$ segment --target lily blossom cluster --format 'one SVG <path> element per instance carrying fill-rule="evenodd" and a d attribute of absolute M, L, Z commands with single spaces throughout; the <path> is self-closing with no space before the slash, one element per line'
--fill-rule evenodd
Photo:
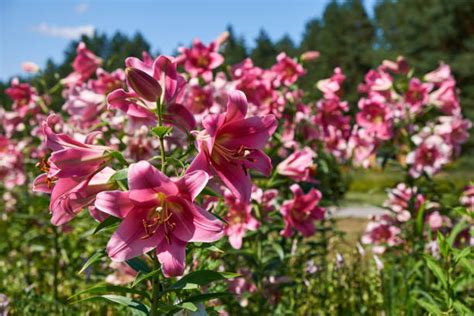
<path fill-rule="evenodd" d="M 390 212 L 381 216 L 373 217 L 367 226 L 366 231 L 362 238 L 362 242 L 372 246 L 373 253 L 382 253 L 388 249 L 399 246 L 412 247 L 408 243 L 407 236 L 409 236 L 413 227 L 413 222 L 421 216 L 424 224 L 423 237 L 430 246 L 436 242 L 436 233 L 449 234 L 455 225 L 456 221 L 445 214 L 443 209 L 440 204 L 429 200 L 429 198 L 420 192 L 416 186 L 410 186 L 405 183 L 399 183 L 396 187 L 388 191 L 388 198 L 382 205 Z M 468 206 L 470 190 L 468 186 L 460 199 L 461 204 Z"/>
<path fill-rule="evenodd" d="M 360 99 L 358 104 L 359 110 L 356 116 L 356 126 L 353 131 L 352 146 L 354 164 L 366 167 L 374 163 L 378 148 L 389 145 L 394 146 L 400 146 L 402 150 L 397 153 L 397 158 L 401 163 L 410 165 L 410 176 L 417 178 L 424 174 L 431 177 L 440 170 L 442 166 L 450 162 L 460 151 L 460 145 L 467 140 L 472 123 L 462 117 L 456 83 L 449 66 L 442 64 L 435 70 L 427 74 L 421 79 L 413 76 L 409 66 L 403 57 L 399 57 L 396 62 L 390 61 L 385 61 L 376 70 L 371 70 L 366 74 L 364 83 L 359 86 L 359 91 L 367 95 Z"/>
<path fill-rule="evenodd" d="M 342 100 L 343 92 L 343 84 L 346 78 L 340 68 L 335 68 L 333 74 L 330 78 L 321 80 L 317 82 L 317 87 L 323 94 L 323 98 L 316 103 L 317 111 L 313 117 L 312 122 L 317 128 L 316 136 L 318 140 L 322 142 L 323 146 L 341 162 L 346 160 L 349 155 L 349 140 L 351 135 L 350 116 L 346 114 L 349 110 L 349 106 L 347 102 Z"/>
<path fill-rule="evenodd" d="M 317 223 L 324 219 L 329 198 L 323 180 L 342 164 L 369 167 L 391 146 L 400 150 L 392 150 L 390 158 L 396 158 L 414 178 L 433 175 L 458 155 L 462 144 L 467 140 L 471 123 L 462 117 L 455 82 L 448 65 L 444 65 L 420 79 L 415 77 L 404 59 L 386 61 L 378 68 L 368 72 L 359 90 L 363 95 L 357 103 L 355 116 L 351 118 L 350 105 L 344 98 L 345 75 L 342 69 L 336 68 L 331 76 L 315 83 L 321 99 L 313 100 L 297 84 L 306 73 L 305 64 L 318 58 L 319 52 L 311 51 L 294 58 L 281 52 L 269 68 L 258 67 L 249 57 L 236 65 L 227 65 L 220 50 L 229 34 L 225 33 L 209 44 L 196 40 L 188 47 L 181 48 L 178 56 L 152 56 L 145 51 L 141 57 L 130 56 L 124 60 L 124 69 L 111 69 L 82 42 L 78 46 L 71 73 L 49 91 L 14 79 L 6 92 L 12 103 L 0 111 L 0 180 L 9 193 L 33 179 L 33 192 L 50 194 L 51 223 L 58 226 L 72 223 L 88 213 L 95 221 L 118 223 L 106 246 L 106 251 L 116 267 L 132 258 L 149 256 L 158 262 L 165 277 L 176 277 L 185 273 L 189 243 L 228 243 L 231 248 L 242 249 L 252 245 L 254 236 L 267 233 L 270 225 L 276 238 L 311 237 L 317 232 Z M 389 193 L 385 206 L 392 214 L 372 220 L 362 242 L 382 247 L 402 245 L 404 228 L 429 201 L 416 187 L 401 183 Z M 430 204 L 424 219 L 433 231 L 444 231 L 452 226 L 440 207 Z M 129 280 L 132 272 L 110 276 L 109 281 L 116 284 Z M 236 293 L 254 288 L 241 280 L 232 285 Z M 25 166 L 34 165 L 29 159 L 36 160 L 38 170 L 29 174 Z M 10 207 L 17 197 L 13 194 L 2 194 Z M 463 203 L 468 205 L 472 194 L 467 191 Z M 197 260 L 188 269 L 208 264 Z M 267 283 L 276 289 L 281 280 L 274 280 Z"/>
<path fill-rule="evenodd" d="M 460 202 L 470 213 L 474 212 L 474 186 L 473 184 L 469 184 L 469 185 L 465 187 L 463 192 L 460 198 Z"/>

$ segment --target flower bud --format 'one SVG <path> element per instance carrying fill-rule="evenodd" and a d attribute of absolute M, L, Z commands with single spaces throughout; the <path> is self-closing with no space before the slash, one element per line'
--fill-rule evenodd
<path fill-rule="evenodd" d="M 308 51 L 304 53 L 300 57 L 302 61 L 312 61 L 316 59 L 320 56 L 320 53 L 317 51 Z"/>
<path fill-rule="evenodd" d="M 162 89 L 158 81 L 143 71 L 136 68 L 126 68 L 126 75 L 129 86 L 136 92 L 139 96 L 148 101 L 155 102 L 160 98 L 162 93 Z"/>

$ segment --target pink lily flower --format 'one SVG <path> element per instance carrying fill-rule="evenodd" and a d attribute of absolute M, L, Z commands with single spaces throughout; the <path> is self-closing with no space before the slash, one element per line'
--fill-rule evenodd
<path fill-rule="evenodd" d="M 99 117 L 105 108 L 105 96 L 97 93 L 84 86 L 76 86 L 71 88 L 67 97 L 65 104 L 63 105 L 63 109 L 71 115 L 70 120 L 77 124 L 81 128 L 88 128 L 100 122 Z"/>
<path fill-rule="evenodd" d="M 99 67 L 96 72 L 97 79 L 88 81 L 88 85 L 92 91 L 98 94 L 106 95 L 111 92 L 124 86 L 125 78 L 125 74 L 122 69 L 118 69 L 110 73 Z"/>
<path fill-rule="evenodd" d="M 399 183 L 395 188 L 391 189 L 388 193 L 388 199 L 384 202 L 383 206 L 389 208 L 394 212 L 397 220 L 401 222 L 406 222 L 412 217 L 412 213 L 410 211 L 410 204 L 413 203 L 413 211 L 417 211 L 425 201 L 424 195 L 418 193 L 417 187 L 410 187 L 403 183 Z"/>
<path fill-rule="evenodd" d="M 37 103 L 39 99 L 36 89 L 27 83 L 20 83 L 19 78 L 14 78 L 11 82 L 11 86 L 4 91 L 13 101 L 13 110 L 22 118 L 24 118 L 28 112 L 36 110 L 38 108 Z"/>
<path fill-rule="evenodd" d="M 258 186 L 253 186 L 252 195 L 252 199 L 254 200 L 262 207 L 263 211 L 268 212 L 272 211 L 275 207 L 275 203 L 278 196 L 279 191 L 275 189 L 271 189 L 263 191 L 262 189 L 257 187 Z"/>
<path fill-rule="evenodd" d="M 388 70 L 395 74 L 407 74 L 410 69 L 410 68 L 406 60 L 403 56 L 398 56 L 396 61 L 384 60 L 379 68 L 379 69 L 384 70 L 382 71 Z"/>
<path fill-rule="evenodd" d="M 201 77 L 207 82 L 212 81 L 212 70 L 218 67 L 223 63 L 224 59 L 222 55 L 217 52 L 219 48 L 219 43 L 213 42 L 206 46 L 198 39 L 194 40 L 191 48 L 182 47 L 181 50 L 182 55 L 178 57 L 180 60 L 184 60 L 184 67 L 186 71 L 190 73 L 192 77 Z"/>
<path fill-rule="evenodd" d="M 80 211 L 86 207 L 93 205 L 97 194 L 103 191 L 114 189 L 114 184 L 108 182 L 109 178 L 116 172 L 112 169 L 107 167 L 93 176 L 85 177 L 74 177 L 58 179 L 51 192 L 50 210 L 52 214 L 51 223 L 57 226 L 63 225 L 73 219 Z"/>
<path fill-rule="evenodd" d="M 456 91 L 456 84 L 454 80 L 448 80 L 443 82 L 442 82 L 439 88 L 430 93 L 429 97 L 431 102 L 445 114 L 447 115 L 460 116 L 461 114 L 461 109 L 458 95 Z"/>
<path fill-rule="evenodd" d="M 305 74 L 304 68 L 293 59 L 287 56 L 286 53 L 282 52 L 277 57 L 277 62 L 271 69 L 276 75 L 275 85 L 278 86 L 282 85 L 289 86 L 296 82 L 299 78 Z"/>
<path fill-rule="evenodd" d="M 247 230 L 256 231 L 260 225 L 256 218 L 253 217 L 251 213 L 252 207 L 250 203 L 244 203 L 239 200 L 233 195 L 229 191 L 225 191 L 224 194 L 225 201 L 229 208 L 225 218 L 228 224 L 225 228 L 225 233 L 229 238 L 229 242 L 234 249 L 240 249 L 242 246 L 243 239 Z"/>
<path fill-rule="evenodd" d="M 360 99 L 358 105 L 360 110 L 361 111 L 357 113 L 356 118 L 357 124 L 366 129 L 368 133 L 373 133 L 375 137 L 382 140 L 386 140 L 390 138 L 392 134 L 392 121 L 393 113 L 385 103 L 377 96 L 373 96 L 372 98 L 368 99 L 364 98 Z"/>
<path fill-rule="evenodd" d="M 375 159 L 376 148 L 377 149 L 379 145 L 379 141 L 375 138 L 373 134 L 368 132 L 366 129 L 354 126 L 351 136 L 348 143 L 349 150 L 352 154 L 353 161 L 355 165 L 365 167 L 363 168 L 368 168 Z"/>
<path fill-rule="evenodd" d="M 468 120 L 461 117 L 455 116 L 440 116 L 438 119 L 438 124 L 434 128 L 434 133 L 442 137 L 449 144 L 453 147 L 455 154 L 460 154 L 461 149 L 461 145 L 467 141 L 469 137 L 469 130 L 472 126 L 472 122 Z"/>
<path fill-rule="evenodd" d="M 84 82 L 93 75 L 102 62 L 102 59 L 98 57 L 93 53 L 87 49 L 85 43 L 81 42 L 77 48 L 77 54 L 72 64 L 73 72 L 60 81 L 66 86 L 70 87 Z"/>
<path fill-rule="evenodd" d="M 342 92 L 342 84 L 346 78 L 341 69 L 338 67 L 334 69 L 334 74 L 330 78 L 317 81 L 317 88 L 324 93 L 324 98 L 329 99 L 336 98 L 340 96 Z"/>
<path fill-rule="evenodd" d="M 288 200 L 283 203 L 280 211 L 283 217 L 285 226 L 283 230 L 279 233 L 283 236 L 290 237 L 293 233 L 291 228 L 294 228 L 301 232 L 305 237 L 309 237 L 315 233 L 314 221 L 324 219 L 325 209 L 317 206 L 322 196 L 320 192 L 313 187 L 306 195 L 298 184 L 293 184 L 290 188 L 294 196 L 293 200 Z"/>
<path fill-rule="evenodd" d="M 452 81 L 453 79 L 452 75 L 451 74 L 451 70 L 449 65 L 442 63 L 441 63 L 437 69 L 425 75 L 424 78 L 426 81 L 437 84 L 440 84 L 446 81 Z"/>
<path fill-rule="evenodd" d="M 196 136 L 199 153 L 190 166 L 189 170 L 203 170 L 213 175 L 217 175 L 239 200 L 246 202 L 250 200 L 252 186 L 248 169 L 254 169 L 267 176 L 271 173 L 272 167 L 271 160 L 262 150 L 269 138 L 277 128 L 277 123 L 274 115 L 268 115 L 261 117 L 253 117 L 245 118 L 248 106 L 245 95 L 240 91 L 234 91 L 229 93 L 226 113 L 207 116 L 203 121 L 204 131 L 198 132 Z"/>
<path fill-rule="evenodd" d="M 187 242 L 214 242 L 223 236 L 223 225 L 219 220 L 193 203 L 194 199 L 204 188 L 208 181 L 208 175 L 202 171 L 187 173 L 184 177 L 177 179 L 170 179 L 146 161 L 143 161 L 129 165 L 128 178 L 129 191 L 114 191 L 102 192 L 97 195 L 95 206 L 99 211 L 124 219 L 107 244 L 107 251 L 112 260 L 120 262 L 146 253 L 156 248 L 158 259 L 162 266 L 163 272 L 166 277 L 182 275 L 185 267 L 185 251 Z"/>
<path fill-rule="evenodd" d="M 18 144 L 13 142 L 6 137 L 0 135 L 0 180 L 6 189 L 12 189 L 18 185 L 22 185 L 26 181 L 26 177 L 25 173 L 24 168 L 23 156 L 21 152 L 18 148 Z"/>
<path fill-rule="evenodd" d="M 377 254 L 381 254 L 385 252 L 387 246 L 394 246 L 399 245 L 402 241 L 400 237 L 401 229 L 395 225 L 394 219 L 388 215 L 384 215 L 372 218 L 372 219 L 368 224 L 365 232 L 361 239 L 363 244 L 369 244 L 373 246 L 372 251 Z"/>
<path fill-rule="evenodd" d="M 381 69 L 377 70 L 371 70 L 365 75 L 363 84 L 359 85 L 358 89 L 359 91 L 371 94 L 375 91 L 375 94 L 383 94 L 390 90 L 393 84 L 393 78 L 389 74 L 385 72 Z"/>
<path fill-rule="evenodd" d="M 442 166 L 449 162 L 452 154 L 452 147 L 448 144 L 438 135 L 430 135 L 426 136 L 422 135 L 414 135 L 412 139 L 417 148 L 406 156 L 406 163 L 410 165 L 410 169 L 409 172 L 412 177 L 417 178 L 424 172 L 431 177 L 440 170 Z"/>
<path fill-rule="evenodd" d="M 418 78 L 412 78 L 409 82 L 407 91 L 405 95 L 405 99 L 409 106 L 409 111 L 413 113 L 418 113 L 424 106 L 428 104 L 429 100 L 429 93 L 433 86 L 432 84 L 428 83 L 422 83 Z"/>
<path fill-rule="evenodd" d="M 85 143 L 80 142 L 63 133 L 57 134 L 52 129 L 53 123 L 56 119 L 56 115 L 52 113 L 42 125 L 45 138 L 46 146 L 53 151 L 48 161 L 43 163 L 42 167 L 43 171 L 47 172 L 49 178 L 59 178 L 80 177 L 89 176 L 96 173 L 105 167 L 112 158 L 108 153 L 111 148 L 104 146 L 92 145 L 90 144 L 98 133 L 93 133 L 86 137 Z"/>
<path fill-rule="evenodd" d="M 464 207 L 466 207 L 469 212 L 474 212 L 474 184 L 471 183 L 465 187 L 459 201 Z"/>
<path fill-rule="evenodd" d="M 316 153 L 308 147 L 306 147 L 300 150 L 297 150 L 286 159 L 280 163 L 277 167 L 277 172 L 282 175 L 287 176 L 295 181 L 311 182 L 315 180 L 310 178 L 313 176 L 316 170 L 316 167 L 313 160 L 316 156 Z"/>
<path fill-rule="evenodd" d="M 446 227 L 448 228 L 452 226 L 452 223 L 450 218 L 446 216 L 440 214 L 439 211 L 435 211 L 431 213 L 426 217 L 426 222 L 432 231 L 438 231 Z"/>
<path fill-rule="evenodd" d="M 122 89 L 118 89 L 110 93 L 107 98 L 107 101 L 109 109 L 118 109 L 126 113 L 133 125 L 137 125 L 141 124 L 155 126 L 157 121 L 157 117 L 155 113 L 158 99 L 165 106 L 164 121 L 169 124 L 172 124 L 187 131 L 193 129 L 196 123 L 193 116 L 187 108 L 176 102 L 180 98 L 184 91 L 185 80 L 176 70 L 177 64 L 175 60 L 170 57 L 160 56 L 151 65 L 134 57 L 127 58 L 125 64 L 133 76 L 128 76 L 128 92 Z M 150 101 L 149 98 L 153 95 L 156 101 Z"/>

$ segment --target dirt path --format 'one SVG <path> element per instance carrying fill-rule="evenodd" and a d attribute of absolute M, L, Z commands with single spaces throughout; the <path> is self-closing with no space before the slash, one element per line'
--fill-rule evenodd
<path fill-rule="evenodd" d="M 367 205 L 356 205 L 352 206 L 348 206 L 337 208 L 331 208 L 331 216 L 338 218 L 362 218 L 367 219 L 374 215 L 380 215 L 385 213 L 388 211 L 381 208 L 373 206 Z"/>

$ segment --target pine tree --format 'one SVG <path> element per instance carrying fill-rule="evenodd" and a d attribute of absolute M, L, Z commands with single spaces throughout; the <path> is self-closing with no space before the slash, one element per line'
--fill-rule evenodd
<path fill-rule="evenodd" d="M 251 54 L 251 57 L 256 65 L 262 67 L 267 68 L 272 66 L 275 62 L 276 57 L 278 52 L 275 47 L 272 41 L 268 35 L 264 30 L 261 30 L 256 40 L 256 45 Z"/>
<path fill-rule="evenodd" d="M 297 53 L 297 50 L 293 41 L 289 35 L 285 34 L 275 45 L 275 49 L 276 49 L 278 53 L 283 52 L 285 52 L 288 56 L 295 57 Z"/>
<path fill-rule="evenodd" d="M 229 33 L 229 37 L 223 46 L 221 52 L 225 57 L 225 61 L 227 65 L 232 65 L 240 62 L 248 56 L 246 47 L 244 39 L 241 36 L 237 37 L 233 30 L 232 26 L 227 26 L 227 32 Z"/>

